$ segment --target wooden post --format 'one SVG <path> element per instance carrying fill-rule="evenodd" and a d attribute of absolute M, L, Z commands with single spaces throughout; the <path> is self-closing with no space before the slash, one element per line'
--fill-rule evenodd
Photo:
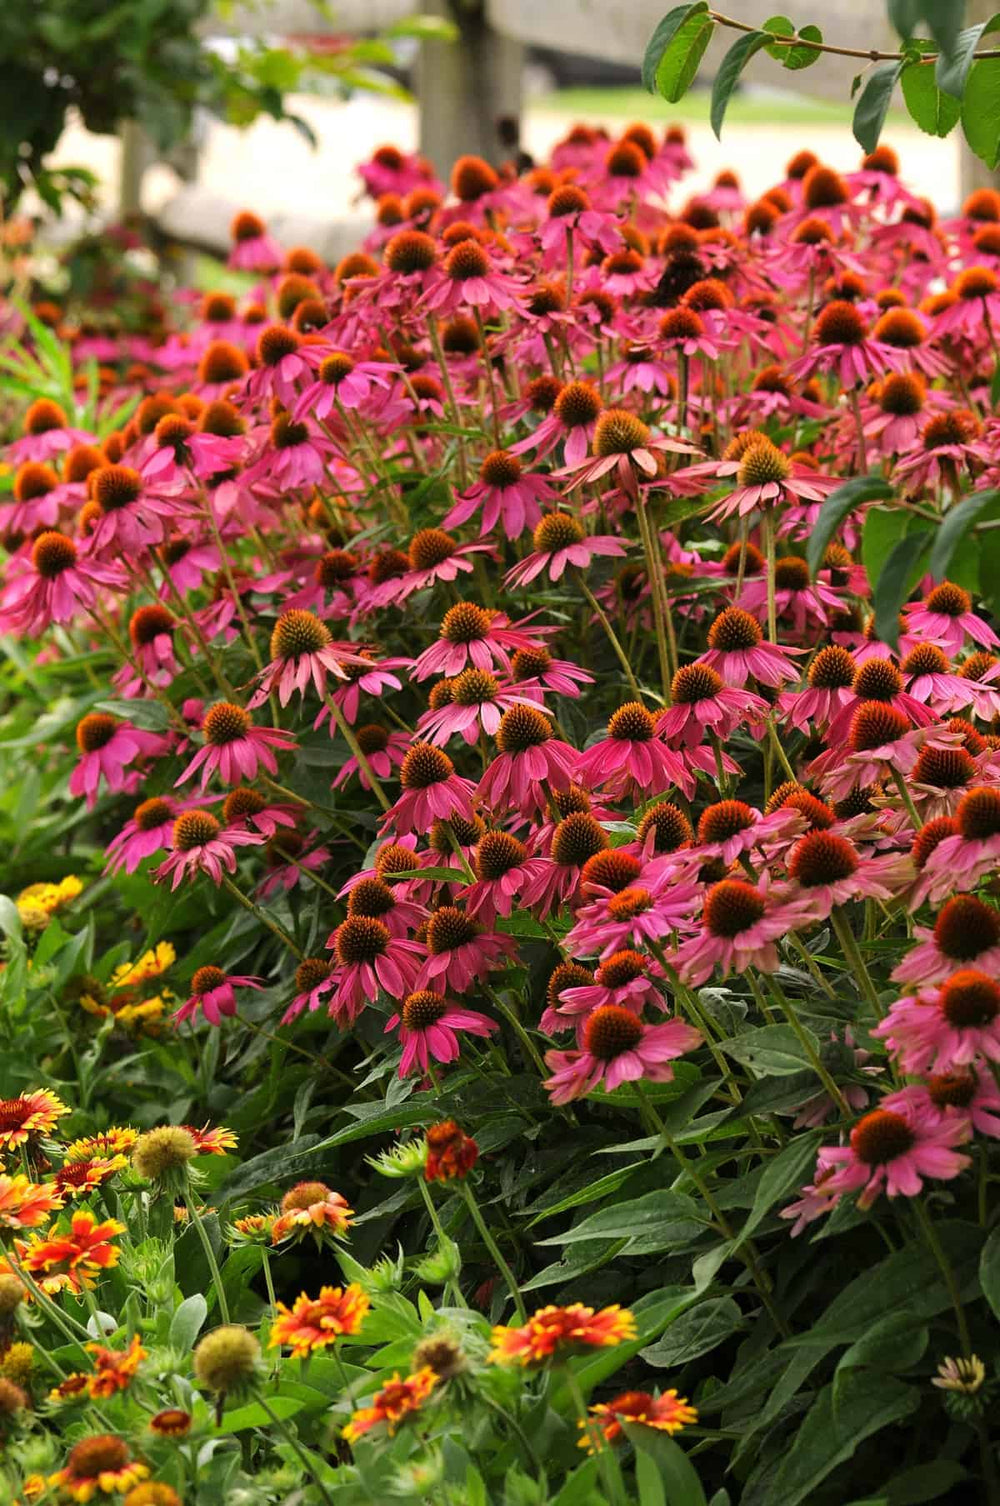
<path fill-rule="evenodd" d="M 494 163 L 510 152 L 500 148 L 496 124 L 501 117 L 519 118 L 521 107 L 521 78 L 524 54 L 521 44 L 492 30 L 481 4 L 452 6 L 448 0 L 427 0 L 419 7 L 427 13 L 448 17 L 459 27 L 459 39 L 452 43 L 426 41 L 421 44 L 416 89 L 420 107 L 420 147 L 445 181 L 456 158 L 465 153 L 477 154 Z"/>

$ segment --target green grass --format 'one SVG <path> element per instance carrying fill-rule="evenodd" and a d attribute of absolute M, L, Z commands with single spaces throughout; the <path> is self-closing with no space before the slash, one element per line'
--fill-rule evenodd
<path fill-rule="evenodd" d="M 640 87 L 602 88 L 559 89 L 534 101 L 537 108 L 587 118 L 597 115 L 619 116 L 629 119 L 699 122 L 708 123 L 710 96 L 708 89 L 696 89 L 674 104 L 649 94 Z M 732 97 L 726 116 L 726 125 L 841 125 L 849 129 L 851 107 L 847 98 L 841 103 L 781 92 L 752 91 Z M 905 111 L 890 111 L 889 126 L 907 122 Z"/>

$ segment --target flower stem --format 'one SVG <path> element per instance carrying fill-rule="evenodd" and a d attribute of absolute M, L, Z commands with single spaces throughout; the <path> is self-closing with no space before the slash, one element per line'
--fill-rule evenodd
<path fill-rule="evenodd" d="M 327 695 L 326 703 L 338 728 L 348 745 L 356 761 L 368 780 L 371 787 L 384 811 L 388 812 L 392 805 L 387 796 L 367 757 L 361 748 L 356 736 L 332 695 Z"/>
<path fill-rule="evenodd" d="M 242 906 L 284 943 L 301 962 L 304 955 L 302 951 L 283 927 L 269 916 L 253 901 L 240 890 L 227 874 L 222 873 L 222 884 Z"/>
<path fill-rule="evenodd" d="M 296 1456 L 305 1472 L 315 1485 L 327 1506 L 333 1506 L 332 1498 L 316 1471 L 315 1467 L 299 1442 L 291 1432 L 284 1420 L 272 1409 L 263 1393 L 258 1390 L 256 1400 Z"/>
<path fill-rule="evenodd" d="M 765 548 L 765 559 L 767 602 L 767 622 L 768 638 L 771 643 L 777 645 L 776 604 L 775 591 L 776 587 L 775 574 L 776 555 L 775 544 L 775 528 L 773 510 L 770 506 L 765 505 L 762 511 L 761 529 Z"/>
<path fill-rule="evenodd" d="M 621 665 L 634 699 L 641 704 L 642 696 L 635 678 L 628 658 L 606 614 L 594 596 L 586 582 L 582 572 L 578 570 L 577 577 L 582 593 L 601 624 L 612 648 Z"/>
<path fill-rule="evenodd" d="M 890 766 L 891 777 L 898 791 L 912 823 L 915 832 L 919 832 L 923 824 L 917 811 L 903 776 L 897 768 Z"/>
<path fill-rule="evenodd" d="M 840 907 L 835 907 L 832 911 L 830 917 L 831 924 L 846 958 L 860 983 L 865 997 L 871 1005 L 877 1017 L 881 1018 L 884 1014 L 873 982 L 850 926 Z"/>
<path fill-rule="evenodd" d="M 514 1304 L 519 1320 L 523 1325 L 527 1320 L 527 1311 L 514 1273 L 499 1249 L 493 1236 L 483 1218 L 477 1202 L 467 1180 L 461 1180 L 460 1185 L 461 1192 L 479 1234 L 503 1276 Z"/>
<path fill-rule="evenodd" d="M 228 1324 L 230 1320 L 229 1308 L 222 1281 L 221 1271 L 212 1245 L 199 1213 L 190 1195 L 184 1192 L 184 1201 L 203 1248 L 217 1296 L 220 1314 L 224 1323 Z"/>
<path fill-rule="evenodd" d="M 422 1175 L 418 1183 L 425 1205 L 439 1244 L 442 1250 L 454 1244 L 443 1228 L 429 1189 Z M 450 1289 L 456 1307 L 467 1308 L 467 1304 L 459 1286 L 457 1279 L 450 1279 L 446 1285 Z"/>
<path fill-rule="evenodd" d="M 812 1039 L 800 1021 L 794 1007 L 773 975 L 767 975 L 766 980 L 773 997 L 792 1028 L 804 1052 L 826 1091 L 845 1119 L 850 1117 L 851 1112 L 840 1088 L 822 1061 Z M 749 968 L 746 975 L 757 1002 L 762 1003 L 759 983 Z"/>

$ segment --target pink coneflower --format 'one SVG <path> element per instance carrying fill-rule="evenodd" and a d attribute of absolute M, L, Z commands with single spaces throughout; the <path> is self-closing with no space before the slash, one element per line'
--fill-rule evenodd
<path fill-rule="evenodd" d="M 253 780 L 262 766 L 272 776 L 278 771 L 274 750 L 287 751 L 295 746 L 294 735 L 277 728 L 263 728 L 254 725 L 247 711 L 231 702 L 221 701 L 211 706 L 204 716 L 202 727 L 205 743 L 175 782 L 178 786 L 201 771 L 201 789 L 204 790 L 213 773 L 217 771 L 222 781 L 230 786 L 239 783 L 242 778 Z"/>
<path fill-rule="evenodd" d="M 932 379 L 948 375 L 950 362 L 928 341 L 927 328 L 920 315 L 910 308 L 896 307 L 885 311 L 877 321 L 873 330 L 873 338 L 882 343 L 891 345 L 903 351 L 911 368 Z M 889 376 L 883 386 L 897 379 Z"/>
<path fill-rule="evenodd" d="M 568 236 L 572 234 L 574 241 L 584 249 L 598 249 L 609 255 L 621 246 L 621 235 L 613 214 L 592 208 L 589 195 L 575 183 L 559 184 L 549 195 L 546 206 L 547 213 L 539 225 L 538 239 L 549 266 L 562 270 L 567 260 Z"/>
<path fill-rule="evenodd" d="M 773 687 L 797 678 L 798 672 L 789 656 L 804 653 L 802 649 L 774 645 L 763 641 L 763 630 L 759 622 L 749 613 L 737 607 L 727 607 L 717 616 L 708 631 L 708 649 L 696 663 L 708 666 L 717 672 L 726 686 L 743 689 L 752 678 Z"/>
<path fill-rule="evenodd" d="M 511 672 L 514 683 L 518 685 L 525 697 L 538 704 L 543 703 L 545 690 L 574 698 L 579 697 L 581 684 L 594 684 L 594 677 L 571 661 L 556 660 L 545 646 L 537 645 L 529 649 L 517 649 L 511 659 Z"/>
<path fill-rule="evenodd" d="M 399 999 L 414 990 L 419 967 L 426 954 L 424 947 L 403 937 L 394 937 L 383 922 L 373 917 L 350 915 L 334 930 L 327 945 L 334 949 L 337 964 L 335 985 L 328 1012 L 342 1024 L 353 1022 L 367 1003 L 374 1001 L 382 989 L 392 998 Z"/>
<path fill-rule="evenodd" d="M 936 340 L 944 336 L 963 335 L 975 340 L 982 337 L 984 331 L 1000 328 L 1000 278 L 994 269 L 980 265 L 968 267 L 959 272 L 952 285 L 953 301 L 934 317 L 932 332 Z"/>
<path fill-rule="evenodd" d="M 992 750 L 976 759 L 962 746 L 943 748 L 930 746 L 923 748 L 907 780 L 912 799 L 924 823 L 942 816 L 952 816 L 973 784 L 982 782 L 984 763 L 993 759 Z M 929 885 L 921 884 L 920 893 L 926 896 L 930 891 Z M 932 853 L 928 852 L 923 863 L 924 870 Z M 929 877 L 935 873 L 931 867 Z"/>
<path fill-rule="evenodd" d="M 405 936 L 409 931 L 416 930 L 427 918 L 427 909 L 413 898 L 402 885 L 392 885 L 377 875 L 360 878 L 350 889 L 347 908 L 348 916 L 361 916 L 377 919 L 384 924 L 393 936 Z M 334 935 L 327 942 L 328 947 L 334 945 Z"/>
<path fill-rule="evenodd" d="M 496 829 L 485 831 L 476 846 L 472 864 L 476 880 L 464 890 L 463 896 L 467 912 L 486 924 L 493 923 L 498 916 L 509 917 L 521 891 L 530 878 L 545 866 L 544 860 L 529 858 L 525 844 L 509 832 Z"/>
<path fill-rule="evenodd" d="M 814 729 L 823 729 L 853 698 L 853 686 L 857 670 L 855 658 L 847 648 L 837 644 L 830 644 L 820 649 L 811 662 L 807 675 L 807 689 L 803 691 L 785 691 L 778 698 L 779 713 L 801 732 L 811 736 Z"/>
<path fill-rule="evenodd" d="M 317 370 L 316 379 L 303 389 L 293 411 L 293 417 L 296 422 L 301 422 L 310 417 L 317 422 L 324 422 L 338 407 L 350 410 L 357 409 L 370 397 L 373 389 L 389 389 L 399 368 L 390 363 L 374 361 L 357 361 L 343 351 L 333 351 L 323 357 Z"/>
<path fill-rule="evenodd" d="M 698 822 L 696 851 L 702 863 L 712 859 L 720 859 L 728 868 L 733 862 L 757 848 L 769 852 L 776 846 L 794 840 L 804 829 L 805 823 L 800 811 L 793 807 L 782 806 L 766 815 L 742 801 L 735 799 L 725 799 L 704 808 Z"/>
<path fill-rule="evenodd" d="M 97 505 L 98 515 L 92 533 L 94 549 L 102 554 L 133 555 L 162 543 L 168 532 L 168 526 L 182 516 L 187 509 L 176 496 L 155 491 L 146 475 L 128 465 L 115 464 L 101 467 L 92 473 L 92 498 Z"/>
<path fill-rule="evenodd" d="M 261 331 L 256 344 L 256 363 L 246 382 L 245 393 L 248 402 L 256 404 L 275 397 L 286 407 L 295 406 L 302 384 L 311 381 L 325 353 L 325 347 L 309 343 L 293 329 L 279 324 L 271 324 Z"/>
<path fill-rule="evenodd" d="M 316 1012 L 336 983 L 336 972 L 329 959 L 317 957 L 306 957 L 296 967 L 294 985 L 297 991 L 282 1016 L 281 1025 L 292 1023 L 303 1011 Z"/>
<path fill-rule="evenodd" d="M 595 1010 L 586 1023 L 583 1049 L 565 1052 L 552 1050 L 546 1053 L 546 1062 L 554 1074 L 544 1084 L 553 1104 L 564 1104 L 586 1095 L 603 1083 L 606 1092 L 612 1092 L 623 1083 L 641 1080 L 665 1082 L 673 1078 L 672 1061 L 699 1046 L 702 1038 L 697 1030 L 676 1019 L 657 1025 L 644 1025 L 630 1009 L 607 1004 Z"/>
<path fill-rule="evenodd" d="M 775 941 L 798 927 L 808 916 L 808 905 L 799 898 L 779 889 L 762 890 L 741 880 L 724 879 L 710 889 L 704 900 L 701 934 L 682 943 L 676 954 L 677 972 L 686 983 L 698 987 L 705 983 L 717 966 L 722 977 L 743 972 L 751 965 L 764 972 L 775 972 L 779 964 Z"/>
<path fill-rule="evenodd" d="M 137 805 L 130 820 L 108 843 L 106 873 L 116 873 L 122 870 L 129 874 L 133 873 L 144 859 L 169 847 L 175 821 L 182 812 L 202 803 L 201 801 L 180 801 L 170 795 L 149 797 Z"/>
<path fill-rule="evenodd" d="M 981 647 L 996 647 L 1000 641 L 990 627 L 972 611 L 971 596 L 963 588 L 947 580 L 932 589 L 919 605 L 906 609 L 906 630 L 938 645 L 948 654 L 953 655 L 961 649 L 967 636 Z"/>
<path fill-rule="evenodd" d="M 654 393 L 667 400 L 674 395 L 676 385 L 674 377 L 665 360 L 657 357 L 651 347 L 626 341 L 622 351 L 622 358 L 609 368 L 606 374 L 606 380 L 620 389 L 623 396 L 634 391 L 647 395 Z"/>
<path fill-rule="evenodd" d="M 866 855 L 861 853 L 849 839 L 830 831 L 817 830 L 805 834 L 791 850 L 787 860 L 788 874 L 796 886 L 795 894 L 807 902 L 812 920 L 826 919 L 835 907 L 857 899 L 890 900 L 913 879 L 913 864 L 909 854 L 894 852 Z"/>
<path fill-rule="evenodd" d="M 505 711 L 516 705 L 533 705 L 529 697 L 501 684 L 489 671 L 468 667 L 453 679 L 440 682 L 433 689 L 431 709 L 420 716 L 416 731 L 431 742 L 445 746 L 453 736 L 461 735 L 470 746 L 477 740 L 481 730 L 491 737 L 495 736 Z"/>
<path fill-rule="evenodd" d="M 401 656 L 376 660 L 369 649 L 359 647 L 355 654 L 348 656 L 342 652 L 340 656 L 346 679 L 333 690 L 332 699 L 351 725 L 358 719 L 361 693 L 381 697 L 385 691 L 400 690 L 402 683 L 395 671 L 410 665 L 412 661 Z M 314 728 L 320 727 L 325 719 L 330 718 L 330 735 L 337 736 L 336 724 L 330 713 L 329 705 L 324 703 L 316 717 Z"/>
<path fill-rule="evenodd" d="M 589 859 L 608 848 L 609 838 L 598 820 L 588 811 L 573 810 L 559 821 L 552 830 L 547 858 L 531 862 L 521 893 L 522 906 L 537 912 L 542 918 L 577 891 L 584 865 Z"/>
<path fill-rule="evenodd" d="M 267 900 L 280 891 L 287 893 L 297 886 L 302 877 L 321 870 L 331 861 L 331 851 L 320 843 L 319 834 L 314 830 L 303 833 L 295 828 L 279 831 L 267 841 L 264 852 L 265 872 L 255 889 L 259 900 Z"/>
<path fill-rule="evenodd" d="M 929 1122 L 934 1127 L 956 1119 L 967 1126 L 971 1138 L 972 1131 L 1000 1139 L 1000 1090 L 990 1072 L 965 1069 L 931 1075 L 925 1083 L 912 1084 L 886 1096 L 881 1102 L 882 1108 Z"/>
<path fill-rule="evenodd" d="M 71 427 L 65 410 L 56 402 L 48 398 L 39 398 L 32 402 L 25 413 L 22 424 L 22 437 L 11 444 L 6 451 L 6 458 L 11 465 L 18 466 L 25 462 L 48 462 L 77 445 L 89 445 L 95 443 L 93 434 L 88 431 Z"/>
<path fill-rule="evenodd" d="M 560 440 L 564 440 L 563 460 L 568 467 L 585 461 L 603 405 L 598 389 L 588 382 L 574 381 L 562 387 L 552 406 L 552 410 L 531 434 L 510 447 L 510 453 L 517 455 L 536 448 L 542 457 L 550 452 Z"/>
<path fill-rule="evenodd" d="M 825 626 L 829 621 L 829 611 L 840 612 L 844 605 L 841 592 L 819 577 L 812 580 L 805 560 L 794 555 L 777 558 L 774 570 L 774 596 L 777 618 L 788 622 L 793 633 L 800 637 L 817 625 Z M 736 604 L 762 621 L 767 618 L 767 578 L 762 575 L 748 581 Z"/>
<path fill-rule="evenodd" d="M 489 251 L 476 240 L 462 240 L 450 250 L 439 268 L 434 268 L 434 276 L 420 303 L 429 311 L 436 314 L 450 314 L 472 308 L 484 316 L 489 312 L 521 310 L 523 286 L 510 276 L 495 269 Z"/>
<path fill-rule="evenodd" d="M 707 326 L 704 318 L 695 308 L 681 306 L 662 315 L 658 328 L 658 342 L 678 356 L 682 355 L 687 358 L 698 356 L 711 361 L 717 360 L 720 353 L 720 345 L 714 331 Z"/>
<path fill-rule="evenodd" d="M 973 682 L 960 676 L 951 669 L 949 659 L 938 645 L 933 643 L 923 643 L 910 650 L 900 665 L 907 692 L 915 699 L 934 706 L 940 710 L 960 710 L 972 704 L 974 693 Z"/>
<path fill-rule="evenodd" d="M 545 570 L 552 581 L 560 581 L 568 564 L 585 570 L 595 556 L 611 557 L 624 555 L 626 551 L 619 539 L 609 535 L 587 535 L 579 521 L 569 513 L 551 512 L 541 518 L 534 530 L 533 551 L 508 571 L 504 578 L 505 587 L 525 586 Z"/>
<path fill-rule="evenodd" d="M 289 491 L 320 485 L 325 481 L 329 457 L 334 453 L 332 443 L 306 420 L 294 420 L 286 413 L 279 413 L 272 421 L 266 441 L 257 459 L 245 467 L 241 478 L 245 487 L 260 484 Z"/>
<path fill-rule="evenodd" d="M 237 1010 L 235 988 L 242 987 L 260 990 L 262 986 L 261 979 L 252 976 L 228 974 L 213 964 L 198 968 L 192 979 L 190 996 L 172 1017 L 174 1025 L 178 1025 L 200 1012 L 212 1026 L 221 1026 L 223 1016 L 234 1017 Z"/>
<path fill-rule="evenodd" d="M 922 986 L 941 982 L 950 974 L 964 967 L 973 967 L 987 973 L 1000 972 L 1000 914 L 973 894 L 959 894 L 951 897 L 943 906 L 932 929 L 915 926 L 915 945 L 890 974 L 894 981 Z"/>
<path fill-rule="evenodd" d="M 687 861 L 665 866 L 662 861 L 643 871 L 636 882 L 582 906 L 577 910 L 575 923 L 567 936 L 567 945 L 582 956 L 599 955 L 604 960 L 623 948 L 636 947 L 661 942 L 673 932 L 690 932 L 693 916 L 704 889 L 695 881 L 696 869 Z"/>
<path fill-rule="evenodd" d="M 278 271 L 284 260 L 284 253 L 276 241 L 269 235 L 265 224 L 257 215 L 249 211 L 241 211 L 234 216 L 230 228 L 232 243 L 227 263 L 232 270 L 270 274 Z"/>
<path fill-rule="evenodd" d="M 683 454 L 698 454 L 697 448 L 684 442 L 664 437 L 654 439 L 648 426 L 634 414 L 624 408 L 608 408 L 601 413 L 595 424 L 592 445 L 592 456 L 564 466 L 556 475 L 570 478 L 567 492 L 584 484 L 597 482 L 613 471 L 617 485 L 630 496 L 636 496 L 640 476 L 648 481 L 658 475 L 658 458 L 668 452 Z"/>
<path fill-rule="evenodd" d="M 167 744 L 162 736 L 138 728 L 107 713 L 90 712 L 79 721 L 76 728 L 76 743 L 81 756 L 70 777 L 69 792 L 75 796 L 86 795 L 87 809 L 93 809 L 102 780 L 111 792 L 123 789 L 126 784 L 125 768 L 138 758 L 158 755 L 166 750 Z"/>
<path fill-rule="evenodd" d="M 607 725 L 608 737 L 597 742 L 577 756 L 574 777 L 587 787 L 601 787 L 616 795 L 628 790 L 644 793 L 662 793 L 675 784 L 689 797 L 693 794 L 695 782 L 683 759 L 660 740 L 657 722 L 650 712 L 638 702 L 627 702 L 613 714 Z M 718 679 L 714 671 L 706 670 L 706 674 Z"/>
<path fill-rule="evenodd" d="M 936 845 L 924 864 L 920 893 L 933 900 L 939 900 L 954 892 L 956 888 L 971 889 L 985 876 L 1000 866 L 1000 789 L 981 785 L 967 791 L 958 803 L 955 813 L 958 828 L 954 835 L 947 836 Z"/>
<path fill-rule="evenodd" d="M 494 812 L 516 807 L 524 815 L 544 808 L 546 803 L 545 782 L 556 791 L 569 788 L 577 753 L 568 744 L 554 737 L 547 717 L 535 706 L 521 705 L 505 710 L 496 734 L 499 756 L 492 761 L 476 789 L 477 798 Z"/>
<path fill-rule="evenodd" d="M 846 698 L 827 728 L 826 737 L 830 745 L 841 742 L 848 737 L 855 714 L 863 704 L 876 702 L 892 708 L 907 718 L 914 727 L 926 727 L 939 719 L 924 703 L 906 691 L 901 670 L 889 660 L 874 656 L 859 664 L 852 683 L 850 696 Z"/>
<path fill-rule="evenodd" d="M 156 883 L 172 875 L 171 889 L 175 890 L 183 880 L 194 878 L 199 873 L 206 873 L 216 885 L 221 883 L 223 872 L 234 873 L 237 861 L 235 849 L 241 846 L 260 845 L 264 839 L 256 833 L 222 828 L 221 823 L 206 810 L 189 810 L 182 813 L 174 823 L 171 840 L 172 850 L 170 856 L 155 871 L 153 878 Z"/>
<path fill-rule="evenodd" d="M 469 820 L 472 815 L 472 796 L 475 788 L 471 780 L 458 776 L 449 756 L 430 742 L 413 742 L 402 763 L 400 773 L 402 792 L 382 823 L 381 831 L 392 830 L 401 835 L 413 832 L 426 832 L 435 818 L 446 821 L 454 815 Z"/>
<path fill-rule="evenodd" d="M 244 828 L 258 833 L 267 840 L 274 838 L 281 830 L 287 831 L 295 827 L 297 818 L 295 807 L 270 800 L 253 786 L 241 786 L 235 788 L 226 796 L 222 809 L 224 825 L 237 829 Z"/>
<path fill-rule="evenodd" d="M 271 661 L 258 676 L 259 686 L 250 703 L 251 710 L 265 702 L 272 691 L 277 691 L 280 706 L 286 706 L 296 690 L 304 700 L 306 689 L 310 684 L 321 699 L 326 695 L 328 674 L 343 682 L 347 677 L 347 666 L 359 667 L 362 662 L 351 645 L 335 645 L 328 628 L 314 613 L 299 608 L 282 612 L 273 630 L 270 641 Z"/>
<path fill-rule="evenodd" d="M 929 485 L 944 485 L 956 490 L 961 485 L 964 471 L 974 475 L 979 467 L 993 459 L 990 447 L 983 441 L 980 421 L 972 411 L 958 408 L 934 415 L 922 426 L 919 448 L 897 460 L 893 470 L 893 481 L 907 481 L 912 492 Z"/>
<path fill-rule="evenodd" d="M 789 375 L 797 380 L 809 378 L 817 371 L 835 372 L 842 388 L 849 389 L 883 375 L 887 371 L 905 370 L 906 359 L 902 351 L 893 346 L 871 338 L 865 321 L 853 304 L 844 300 L 834 300 L 823 308 L 815 321 L 812 332 L 813 350 L 793 362 L 788 366 Z"/>
<path fill-rule="evenodd" d="M 443 521 L 445 528 L 459 527 L 481 510 L 480 537 L 492 533 L 498 522 L 502 523 L 506 537 L 514 541 L 527 529 L 535 527 L 540 515 L 540 504 L 557 496 L 547 478 L 540 474 L 525 474 L 518 456 L 507 450 L 496 450 L 487 455 L 481 464 L 479 480 L 458 499 Z"/>
<path fill-rule="evenodd" d="M 129 634 L 134 665 L 127 661 L 117 673 L 112 682 L 117 690 L 126 698 L 141 698 L 154 696 L 155 689 L 169 686 L 180 670 L 174 650 L 174 632 L 178 624 L 172 613 L 158 603 L 141 606 L 133 613 L 129 623 Z"/>
<path fill-rule="evenodd" d="M 384 580 L 373 586 L 366 605 L 371 608 L 398 603 L 417 591 L 433 585 L 440 581 L 453 582 L 460 573 L 470 574 L 474 566 L 474 556 L 492 550 L 490 543 L 459 544 L 453 537 L 440 528 L 427 528 L 418 532 L 409 543 L 408 557 L 409 569 L 399 576 Z"/>
<path fill-rule="evenodd" d="M 882 784 L 894 771 L 900 775 L 908 774 L 915 763 L 922 747 L 930 741 L 947 747 L 956 740 L 954 733 L 929 727 L 913 728 L 909 718 L 895 708 L 880 701 L 862 702 L 852 716 L 846 747 L 838 746 L 821 755 L 809 765 L 809 772 L 819 779 L 824 793 L 835 799 L 843 798 L 854 788 Z"/>
<path fill-rule="evenodd" d="M 724 740 L 739 726 L 745 724 L 757 730 L 762 726 L 768 711 L 767 701 L 751 692 L 725 684 L 717 670 L 702 662 L 681 667 L 675 674 L 671 689 L 673 705 L 661 714 L 656 723 L 657 734 L 684 747 L 695 747 L 703 741 L 707 730 Z"/>
<path fill-rule="evenodd" d="M 486 609 L 472 602 L 462 601 L 449 608 L 442 620 L 437 642 L 420 654 L 414 662 L 412 672 L 414 680 L 423 680 L 434 674 L 457 675 L 468 665 L 482 670 L 491 671 L 498 667 L 509 672 L 511 650 L 534 647 L 535 640 L 531 635 L 511 626 L 506 615 L 493 609 Z"/>
<path fill-rule="evenodd" d="M 708 522 L 718 522 L 733 516 L 744 517 L 766 505 L 795 502 L 820 503 L 841 484 L 838 478 L 822 475 L 808 467 L 793 462 L 767 438 L 763 436 L 748 445 L 742 453 L 736 474 L 737 486 L 707 513 Z"/>
<path fill-rule="evenodd" d="M 458 1006 L 432 990 L 424 989 L 409 994 L 403 1001 L 400 1012 L 391 1017 L 385 1027 L 385 1034 L 398 1029 L 402 1052 L 398 1073 L 401 1079 L 418 1072 L 427 1075 L 431 1060 L 446 1064 L 458 1059 L 460 1052 L 458 1031 L 484 1038 L 498 1029 L 496 1022 L 480 1012 Z"/>
<path fill-rule="evenodd" d="M 1000 1062 L 1000 987 L 986 974 L 978 969 L 967 968 L 954 973 L 939 985 L 896 1000 L 883 1021 L 873 1028 L 872 1034 L 883 1039 L 905 1073 L 944 1072 L 968 1066 L 980 1057 Z"/>
<path fill-rule="evenodd" d="M 555 999 L 543 1013 L 540 1022 L 541 1029 L 550 1034 L 576 1027 L 578 1032 L 578 1044 L 582 1045 L 586 1020 L 596 1009 L 610 1005 L 626 1009 L 638 1016 L 647 1005 L 665 1010 L 668 1005 L 655 980 L 662 976 L 658 965 L 634 949 L 624 948 L 612 953 L 598 965 L 592 978 L 584 969 L 584 981 L 563 983 Z"/>
<path fill-rule="evenodd" d="M 355 738 L 372 771 L 378 779 L 385 781 L 393 777 L 393 770 L 402 766 L 411 741 L 409 734 L 402 731 L 391 731 L 379 723 L 368 723 L 355 728 Z M 343 764 L 332 782 L 332 788 L 340 788 L 356 773 L 363 789 L 371 789 L 369 778 L 353 753 Z"/>
<path fill-rule="evenodd" d="M 445 905 L 433 911 L 427 923 L 426 938 L 426 954 L 414 986 L 421 989 L 451 989 L 460 995 L 516 954 L 516 942 L 509 936 L 487 931 L 473 919 L 455 906 Z"/>
<path fill-rule="evenodd" d="M 848 1146 L 821 1147 L 813 1184 L 803 1189 L 803 1200 L 782 1211 L 782 1217 L 798 1219 L 791 1233 L 795 1237 L 810 1221 L 832 1210 L 844 1194 L 859 1192 L 858 1207 L 867 1210 L 884 1190 L 889 1197 L 919 1195 L 925 1179 L 950 1180 L 971 1165 L 970 1159 L 953 1148 L 969 1139 L 968 1126 L 956 1119 L 932 1127 L 923 1117 L 901 1105 L 895 1110 L 877 1109 L 864 1116 L 852 1129 Z"/>
<path fill-rule="evenodd" d="M 118 562 L 100 562 L 94 557 L 92 544 L 78 544 L 61 532 L 45 531 L 35 540 L 28 560 L 18 560 L 17 574 L 11 568 L 5 585 L 0 613 L 0 628 L 25 636 L 37 636 L 51 625 L 69 623 L 80 611 L 89 611 L 97 601 L 98 587 L 124 587 L 126 574 Z"/>

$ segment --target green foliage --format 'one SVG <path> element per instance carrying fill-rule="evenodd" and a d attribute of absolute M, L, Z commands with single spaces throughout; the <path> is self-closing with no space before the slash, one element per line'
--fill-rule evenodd
<path fill-rule="evenodd" d="M 969 148 L 992 169 L 1000 165 L 1000 57 L 978 56 L 1000 25 L 1000 13 L 974 27 L 960 28 L 965 5 L 951 0 L 887 0 L 887 14 L 903 45 L 898 53 L 868 53 L 859 49 L 848 54 L 866 63 L 849 89 L 855 99 L 853 133 L 865 152 L 872 152 L 878 142 L 898 83 L 910 118 L 927 134 L 945 138 L 960 121 Z M 711 124 L 718 137 L 728 105 L 748 62 L 761 50 L 787 70 L 801 70 L 816 62 L 824 50 L 837 51 L 837 38 L 825 42 L 820 28 L 812 23 L 796 28 L 787 16 L 773 15 L 758 31 L 710 12 L 706 3 L 679 5 L 662 18 L 647 46 L 642 65 L 643 86 L 671 102 L 677 102 L 692 85 L 709 42 L 717 29 L 734 28 L 740 33 L 720 63 L 712 88 Z"/>

